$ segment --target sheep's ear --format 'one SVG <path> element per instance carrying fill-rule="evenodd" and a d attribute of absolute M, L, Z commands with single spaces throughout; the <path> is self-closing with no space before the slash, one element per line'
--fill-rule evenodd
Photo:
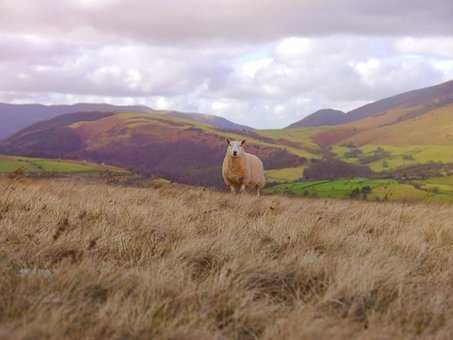
<path fill-rule="evenodd" d="M 230 139 L 226 138 L 227 145 L 230 145 L 231 143 Z"/>
<path fill-rule="evenodd" d="M 245 139 L 241 141 L 241 146 L 244 146 L 246 142 L 246 140 Z"/>

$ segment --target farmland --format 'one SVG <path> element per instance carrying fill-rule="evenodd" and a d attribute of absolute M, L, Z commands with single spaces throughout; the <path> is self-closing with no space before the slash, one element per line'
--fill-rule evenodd
<path fill-rule="evenodd" d="M 348 198 L 361 199 L 373 201 L 416 201 L 446 203 L 453 203 L 453 177 L 442 177 L 425 180 L 401 182 L 391 179 L 346 179 L 314 181 L 302 181 L 290 183 L 283 183 L 266 188 L 266 192 L 271 193 L 281 193 L 298 196 L 328 198 Z"/>
<path fill-rule="evenodd" d="M 431 162 L 453 163 L 453 146 L 447 145 L 407 145 L 403 146 L 383 145 L 366 145 L 352 148 L 355 152 L 355 156 L 351 154 L 351 147 L 341 146 L 333 146 L 332 150 L 342 160 L 355 164 L 364 164 L 368 166 L 374 171 L 379 172 L 398 169 L 399 168 L 419 164 L 423 164 Z M 379 156 L 379 150 L 381 150 L 381 155 Z"/>

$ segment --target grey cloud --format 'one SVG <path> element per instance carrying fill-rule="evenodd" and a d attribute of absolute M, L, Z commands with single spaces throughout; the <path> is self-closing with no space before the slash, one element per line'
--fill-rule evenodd
<path fill-rule="evenodd" d="M 391 0 L 372 1 L 354 0 L 279 0 L 222 0 L 214 1 L 192 0 L 142 1 L 138 0 L 120 1 L 116 0 L 92 1 L 53 1 L 3 0 L 0 4 L 0 27 L 4 30 L 29 31 L 34 29 L 55 32 L 77 33 L 80 29 L 89 27 L 96 31 L 122 38 L 133 39 L 148 42 L 157 42 L 171 44 L 212 39 L 257 42 L 269 41 L 292 35 L 316 36 L 342 33 L 347 34 L 372 35 L 452 35 L 453 2 L 449 0 L 403 0 L 399 1 Z"/>

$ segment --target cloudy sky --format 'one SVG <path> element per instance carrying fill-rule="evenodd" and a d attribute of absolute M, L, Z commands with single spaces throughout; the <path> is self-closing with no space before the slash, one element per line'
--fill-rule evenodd
<path fill-rule="evenodd" d="M 218 114 L 236 122 L 260 128 L 281 127 L 321 108 L 329 107 L 348 110 L 383 97 L 453 79 L 453 0 L 447 0 L 127 0 L 0 0 L 0 101 L 15 103 L 37 102 L 47 104 L 86 102 L 105 102 L 117 104 L 145 104 L 154 108 Z"/>

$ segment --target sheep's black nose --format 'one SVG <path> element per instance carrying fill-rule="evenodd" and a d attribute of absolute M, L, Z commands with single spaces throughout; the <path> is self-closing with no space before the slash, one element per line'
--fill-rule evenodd
<path fill-rule="evenodd" d="M 237 155 L 237 151 L 234 151 L 233 154 L 235 157 Z"/>

